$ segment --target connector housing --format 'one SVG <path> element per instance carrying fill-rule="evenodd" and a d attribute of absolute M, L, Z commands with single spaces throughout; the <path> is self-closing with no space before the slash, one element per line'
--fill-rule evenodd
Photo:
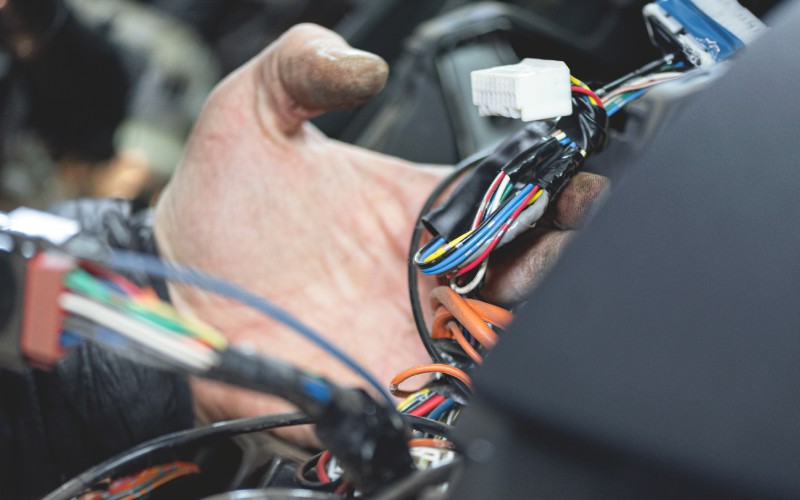
<path fill-rule="evenodd" d="M 75 263 L 73 259 L 63 254 L 52 252 L 40 252 L 29 261 L 26 274 L 20 344 L 21 350 L 28 363 L 39 368 L 49 368 L 55 365 L 64 353 L 60 340 L 64 315 L 59 305 L 59 297 L 63 290 L 63 275 L 75 268 Z"/>
<path fill-rule="evenodd" d="M 525 59 L 517 64 L 472 71 L 471 76 L 473 103 L 478 106 L 481 116 L 502 116 L 530 121 L 554 118 L 572 114 L 570 71 L 565 62 L 539 59 Z"/>

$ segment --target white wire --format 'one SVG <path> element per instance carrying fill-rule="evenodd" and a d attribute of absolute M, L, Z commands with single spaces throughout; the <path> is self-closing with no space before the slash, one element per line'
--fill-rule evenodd
<path fill-rule="evenodd" d="M 610 92 L 603 98 L 603 102 L 607 104 L 609 100 L 618 95 L 628 92 L 650 87 L 685 76 L 687 73 L 677 72 L 667 72 L 644 76 L 633 80 Z"/>
<path fill-rule="evenodd" d="M 165 359 L 177 362 L 198 371 L 206 371 L 214 366 L 219 359 L 212 349 L 198 349 L 174 337 L 166 330 L 156 326 L 151 326 L 140 322 L 111 308 L 76 294 L 65 293 L 59 299 L 60 305 L 65 311 L 85 318 L 115 331 L 140 345 L 149 349 Z"/>
<path fill-rule="evenodd" d="M 456 293 L 463 295 L 472 292 L 483 280 L 487 271 L 489 258 L 488 256 L 481 264 L 476 274 L 470 282 L 460 287 L 457 284 L 457 278 L 451 279 L 450 286 Z M 510 182 L 510 176 L 506 175 L 501 182 L 492 198 L 492 202 L 487 210 L 486 217 L 488 217 L 492 214 L 497 211 L 500 206 L 502 193 L 504 192 Z M 462 263 L 462 267 L 467 265 L 482 255 L 483 251 L 491 242 L 491 238 L 489 238 L 483 247 L 473 252 L 474 257 Z M 543 194 L 537 202 L 542 201 L 544 207 L 546 207 L 548 198 L 546 193 Z M 526 210 L 534 207 L 528 207 Z"/>
<path fill-rule="evenodd" d="M 481 264 L 474 278 L 467 284 L 461 287 L 457 286 L 457 278 L 451 279 L 450 284 L 451 288 L 458 294 L 463 295 L 470 293 L 479 285 L 485 276 L 488 266 L 488 262 L 489 258 L 487 257 Z"/>
<path fill-rule="evenodd" d="M 487 204 L 491 200 L 484 195 L 484 197 L 476 213 L 472 226 L 473 229 L 479 225 L 481 221 L 481 216 L 486 208 Z M 507 174 L 503 171 L 500 171 L 496 177 L 493 180 L 490 186 L 499 180 L 497 179 Z"/>
<path fill-rule="evenodd" d="M 487 216 L 488 216 L 496 212 L 500 205 L 502 195 L 507 187 L 510 181 L 510 176 L 506 175 L 501 182 L 494 194 L 491 205 L 489 206 Z"/>

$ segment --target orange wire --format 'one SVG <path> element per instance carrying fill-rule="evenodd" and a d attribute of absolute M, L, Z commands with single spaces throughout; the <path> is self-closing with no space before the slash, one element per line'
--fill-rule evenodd
<path fill-rule="evenodd" d="M 418 366 L 405 370 L 394 377 L 390 384 L 390 392 L 394 395 L 400 397 L 407 397 L 417 392 L 422 388 L 406 392 L 400 389 L 399 385 L 411 377 L 428 373 L 442 373 L 451 376 L 460 380 L 471 390 L 472 386 L 470 377 L 462 370 L 458 368 L 449 365 L 437 363 L 431 363 Z"/>
<path fill-rule="evenodd" d="M 473 299 L 464 299 L 471 308 L 486 322 L 506 330 L 513 320 L 513 314 L 505 309 L 489 303 Z"/>
<path fill-rule="evenodd" d="M 418 447 L 427 447 L 440 448 L 453 449 L 455 448 L 452 442 L 447 440 L 440 439 L 424 438 L 415 439 L 409 440 L 408 444 L 409 448 Z"/>
<path fill-rule="evenodd" d="M 478 364 L 482 364 L 483 360 L 482 356 L 477 351 L 467 340 L 462 331 L 454 321 L 449 321 L 447 325 L 448 330 L 452 336 L 471 359 Z"/>
<path fill-rule="evenodd" d="M 497 334 L 491 329 L 487 322 L 505 329 L 514 317 L 511 313 L 499 307 L 472 299 L 464 299 L 449 287 L 442 286 L 436 288 L 431 292 L 434 308 L 441 304 L 457 320 L 462 324 L 479 343 L 488 348 L 494 347 L 498 340 Z M 445 315 L 437 312 L 433 325 L 437 335 L 442 335 L 442 331 L 436 328 L 443 328 L 446 322 Z"/>

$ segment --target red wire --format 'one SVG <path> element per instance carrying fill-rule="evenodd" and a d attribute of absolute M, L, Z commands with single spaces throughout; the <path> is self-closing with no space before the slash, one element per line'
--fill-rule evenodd
<path fill-rule="evenodd" d="M 408 413 L 409 415 L 422 417 L 426 415 L 432 411 L 446 400 L 446 398 L 438 394 L 435 394 L 419 406 L 413 410 Z"/>
<path fill-rule="evenodd" d="M 572 92 L 582 93 L 591 97 L 595 99 L 599 107 L 606 109 L 601 99 L 592 90 L 585 88 L 577 86 L 572 86 L 571 88 Z"/>
<path fill-rule="evenodd" d="M 100 266 L 90 262 L 82 263 L 82 267 L 91 274 L 107 279 L 117 285 L 126 294 L 132 297 L 139 297 L 147 293 L 146 291 L 140 288 L 130 280 L 118 274 L 105 269 Z"/>
<path fill-rule="evenodd" d="M 492 196 L 495 192 L 505 176 L 498 175 L 490 187 L 487 191 L 481 204 L 485 209 L 476 217 L 477 225 L 473 226 L 473 229 L 479 225 L 480 225 L 480 221 L 483 217 L 488 203 Z"/>
<path fill-rule="evenodd" d="M 540 190 L 540 186 L 535 186 L 500 229 L 484 252 L 474 261 L 457 272 L 455 276 L 460 276 L 467 273 L 479 265 L 485 260 L 517 217 L 526 206 L 532 197 Z"/>
<path fill-rule="evenodd" d="M 316 468 L 317 474 L 319 481 L 323 483 L 327 483 L 331 482 L 331 480 L 327 473 L 326 467 L 331 456 L 330 451 L 324 451 L 320 457 L 317 462 Z"/>

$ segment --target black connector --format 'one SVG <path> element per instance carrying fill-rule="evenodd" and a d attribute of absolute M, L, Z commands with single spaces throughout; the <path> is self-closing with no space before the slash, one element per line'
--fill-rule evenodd
<path fill-rule="evenodd" d="M 414 469 L 407 442 L 410 437 L 401 415 L 391 408 L 386 407 L 372 399 L 367 393 L 359 389 L 346 389 L 337 393 L 318 420 L 316 430 L 317 436 L 332 452 L 346 472 L 346 477 L 364 493 L 368 494 L 411 473 Z"/>
<path fill-rule="evenodd" d="M 218 366 L 201 376 L 258 391 L 279 396 L 294 404 L 317 421 L 316 433 L 321 442 L 328 448 L 342 466 L 348 479 L 360 490 L 366 493 L 374 491 L 388 482 L 401 478 L 414 470 L 407 444 L 409 433 L 403 419 L 395 410 L 375 401 L 361 389 L 344 389 L 277 359 L 269 358 L 254 352 L 230 348 L 220 354 L 220 362 Z"/>

